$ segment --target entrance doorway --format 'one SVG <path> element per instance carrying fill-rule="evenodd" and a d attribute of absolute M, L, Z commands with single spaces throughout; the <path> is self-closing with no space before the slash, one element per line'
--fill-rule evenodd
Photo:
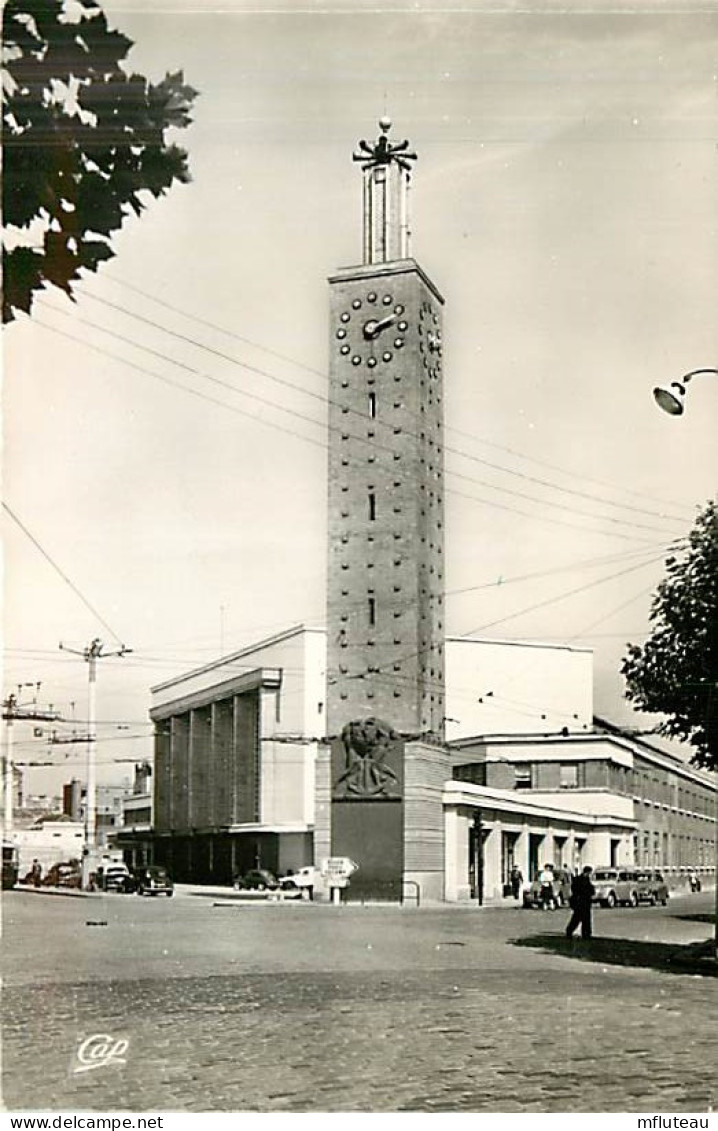
<path fill-rule="evenodd" d="M 504 831 L 502 834 L 502 858 L 501 871 L 503 890 L 505 896 L 511 895 L 511 873 L 516 863 L 516 845 L 520 834 L 516 832 L 510 832 Z"/>
<path fill-rule="evenodd" d="M 544 839 L 543 834 L 529 833 L 529 881 L 536 879 L 540 870 L 540 852 Z"/>
<path fill-rule="evenodd" d="M 469 830 L 469 879 L 471 898 L 476 899 L 481 906 L 484 899 L 484 844 L 490 832 L 483 824 L 481 813 L 477 813 Z"/>

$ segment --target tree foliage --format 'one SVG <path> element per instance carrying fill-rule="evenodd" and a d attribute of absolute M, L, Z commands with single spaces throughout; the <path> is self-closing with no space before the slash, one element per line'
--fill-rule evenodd
<path fill-rule="evenodd" d="M 196 92 L 185 84 L 180 71 L 153 85 L 142 75 L 125 71 L 121 65 L 133 42 L 108 26 L 104 13 L 94 0 L 7 0 L 3 13 L 3 218 L 5 233 L 3 248 L 3 322 L 11 321 L 18 310 L 29 312 L 36 291 L 51 283 L 72 296 L 72 285 L 84 270 L 96 271 L 99 264 L 113 256 L 110 240 L 129 214 L 141 214 L 143 191 L 159 198 L 176 181 L 189 182 L 187 152 L 165 141 L 165 131 L 172 127 L 187 127 Z"/>
<path fill-rule="evenodd" d="M 643 645 L 631 644 L 621 666 L 627 682 L 627 697 L 642 709 L 668 716 L 659 726 L 659 732 L 689 742 L 695 749 L 691 760 L 697 765 L 712 769 L 718 769 L 718 502 L 712 501 L 701 511 L 689 536 L 687 550 L 666 560 L 666 577 L 659 583 L 651 608 L 652 633 Z"/>

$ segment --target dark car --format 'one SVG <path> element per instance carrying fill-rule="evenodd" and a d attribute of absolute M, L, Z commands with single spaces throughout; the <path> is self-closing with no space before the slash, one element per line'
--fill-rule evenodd
<path fill-rule="evenodd" d="M 235 890 L 254 890 L 258 891 L 271 890 L 276 890 L 279 886 L 279 882 L 272 872 L 266 869 L 258 868 L 249 871 L 242 876 L 236 876 L 234 883 Z"/>
<path fill-rule="evenodd" d="M 638 869 L 637 874 L 637 891 L 639 902 L 647 902 L 654 905 L 660 902 L 663 906 L 667 905 L 669 894 L 668 886 L 663 875 L 660 871 L 652 869 Z"/>
<path fill-rule="evenodd" d="M 81 869 L 79 864 L 74 861 L 57 863 L 50 868 L 41 882 L 42 886 L 48 886 L 74 888 L 81 888 Z"/>
<path fill-rule="evenodd" d="M 162 894 L 172 897 L 174 893 L 174 887 L 173 882 L 166 870 L 162 867 L 156 866 L 149 866 L 135 872 L 135 890 L 139 896 L 148 895 L 152 896 Z"/>
<path fill-rule="evenodd" d="M 571 894 L 571 873 L 567 870 L 558 868 L 554 870 L 554 877 L 552 886 L 554 903 L 557 907 L 568 906 Z M 524 886 L 523 895 L 523 908 L 541 907 L 541 883 L 538 878 L 531 883 Z"/>

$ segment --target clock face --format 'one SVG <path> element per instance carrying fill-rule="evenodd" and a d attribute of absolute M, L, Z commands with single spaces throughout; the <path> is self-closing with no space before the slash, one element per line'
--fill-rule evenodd
<path fill-rule="evenodd" d="M 408 324 L 405 318 L 405 307 L 400 303 L 396 303 L 391 293 L 369 290 L 361 297 L 356 298 L 340 312 L 334 332 L 335 341 L 340 354 L 355 367 L 364 365 L 371 369 L 392 361 L 396 353 L 404 348 Z"/>
<path fill-rule="evenodd" d="M 428 373 L 430 378 L 436 379 L 441 375 L 442 355 L 442 338 L 439 317 L 430 302 L 424 301 L 421 305 L 419 313 L 419 347 L 424 367 Z"/>

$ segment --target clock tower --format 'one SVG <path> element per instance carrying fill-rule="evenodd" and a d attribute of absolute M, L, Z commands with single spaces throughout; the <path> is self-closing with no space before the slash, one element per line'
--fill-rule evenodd
<path fill-rule="evenodd" d="M 328 637 L 327 704 L 329 733 L 338 736 L 350 721 L 370 717 L 382 719 L 401 737 L 442 740 L 444 728 L 444 540 L 442 295 L 411 255 L 408 201 L 412 163 L 416 158 L 407 141 L 395 143 L 388 137 L 392 122 L 382 117 L 376 142 L 360 141 L 354 157 L 363 170 L 363 262 L 330 276 L 329 497 Z"/>

